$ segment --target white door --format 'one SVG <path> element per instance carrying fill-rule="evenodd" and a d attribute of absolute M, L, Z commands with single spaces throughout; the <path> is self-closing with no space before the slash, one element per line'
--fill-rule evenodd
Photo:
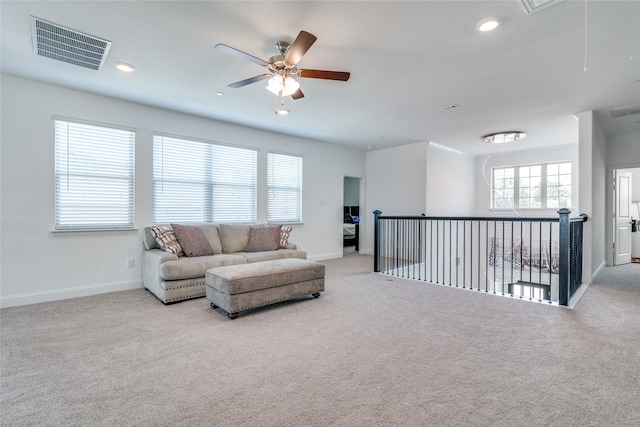
<path fill-rule="evenodd" d="M 614 261 L 614 265 L 627 264 L 631 262 L 631 191 L 632 173 L 629 171 L 621 171 L 616 171 L 615 212 Z"/>

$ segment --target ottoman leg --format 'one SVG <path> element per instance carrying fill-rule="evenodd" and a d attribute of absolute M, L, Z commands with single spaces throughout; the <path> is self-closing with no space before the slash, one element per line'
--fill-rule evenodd
<path fill-rule="evenodd" d="M 219 307 L 213 303 L 210 303 L 210 304 L 213 309 L 217 309 Z"/>
<path fill-rule="evenodd" d="M 312 295 L 314 298 L 318 298 L 320 295 L 320 293 L 314 293 Z"/>
<path fill-rule="evenodd" d="M 238 314 L 239 313 L 228 313 L 228 317 L 231 319 L 233 319 L 237 318 Z"/>

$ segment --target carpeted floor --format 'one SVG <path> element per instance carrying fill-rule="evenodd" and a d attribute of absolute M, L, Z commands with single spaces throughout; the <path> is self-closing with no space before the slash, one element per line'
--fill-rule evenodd
<path fill-rule="evenodd" d="M 640 426 L 640 264 L 605 269 L 573 310 L 526 302 L 371 273 L 373 261 L 371 256 L 355 254 L 327 262 L 326 290 L 319 299 L 307 298 L 241 314 L 233 321 L 201 299 L 165 306 L 143 289 L 0 310 L 1 354 L 0 425 L 5 426 L 495 426 Z"/>

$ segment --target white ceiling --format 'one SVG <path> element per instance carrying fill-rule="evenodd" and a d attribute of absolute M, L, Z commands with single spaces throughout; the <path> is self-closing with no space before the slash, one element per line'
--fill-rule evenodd
<path fill-rule="evenodd" d="M 574 113 L 593 109 L 606 134 L 633 132 L 640 130 L 640 114 L 612 119 L 610 110 L 640 104 L 640 1 L 564 1 L 529 15 L 519 0 L 501 1 L 344 1 L 251 2 L 229 1 L 113 1 L 1 2 L 1 72 L 224 121 L 295 135 L 366 150 L 428 140 L 470 154 L 481 154 L 490 149 L 479 137 L 495 131 L 522 130 L 528 134 L 520 149 L 577 143 L 578 130 Z M 265 80 L 236 90 L 226 85 L 266 72 L 265 68 L 214 49 L 214 44 L 223 43 L 265 60 L 278 53 L 275 45 L 280 39 L 291 43 L 301 29 L 319 38 L 298 64 L 299 68 L 350 71 L 351 79 L 347 82 L 300 78 L 305 97 L 299 100 L 285 99 L 288 116 L 274 116 L 276 98 L 265 89 Z M 30 15 L 113 42 L 104 67 L 98 72 L 34 55 L 32 48 Z M 477 21 L 490 16 L 500 16 L 504 22 L 495 32 L 482 34 L 476 31 Z M 125 74 L 115 69 L 114 61 L 123 61 L 136 65 L 135 73 Z M 455 103 L 460 107 L 444 112 L 439 108 Z"/>

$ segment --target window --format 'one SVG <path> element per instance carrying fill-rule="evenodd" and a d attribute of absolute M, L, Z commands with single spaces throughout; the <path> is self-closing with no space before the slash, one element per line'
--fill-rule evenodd
<path fill-rule="evenodd" d="M 55 120 L 55 230 L 122 228 L 134 228 L 134 193 L 135 131 L 79 123 L 60 120 Z"/>
<path fill-rule="evenodd" d="M 268 222 L 302 222 L 302 157 L 272 153 L 268 153 Z"/>
<path fill-rule="evenodd" d="M 561 208 L 571 206 L 571 163 L 560 163 L 556 164 L 551 164 L 547 165 L 547 208 Z"/>
<path fill-rule="evenodd" d="M 257 154 L 255 150 L 158 135 L 153 136 L 153 219 L 155 224 L 164 224 L 174 222 L 244 222 L 251 223 L 256 221 L 257 163 Z"/>
<path fill-rule="evenodd" d="M 492 208 L 497 209 L 550 209 L 571 207 L 571 161 L 562 163 L 554 163 L 513 167 L 499 168 L 493 169 Z"/>

